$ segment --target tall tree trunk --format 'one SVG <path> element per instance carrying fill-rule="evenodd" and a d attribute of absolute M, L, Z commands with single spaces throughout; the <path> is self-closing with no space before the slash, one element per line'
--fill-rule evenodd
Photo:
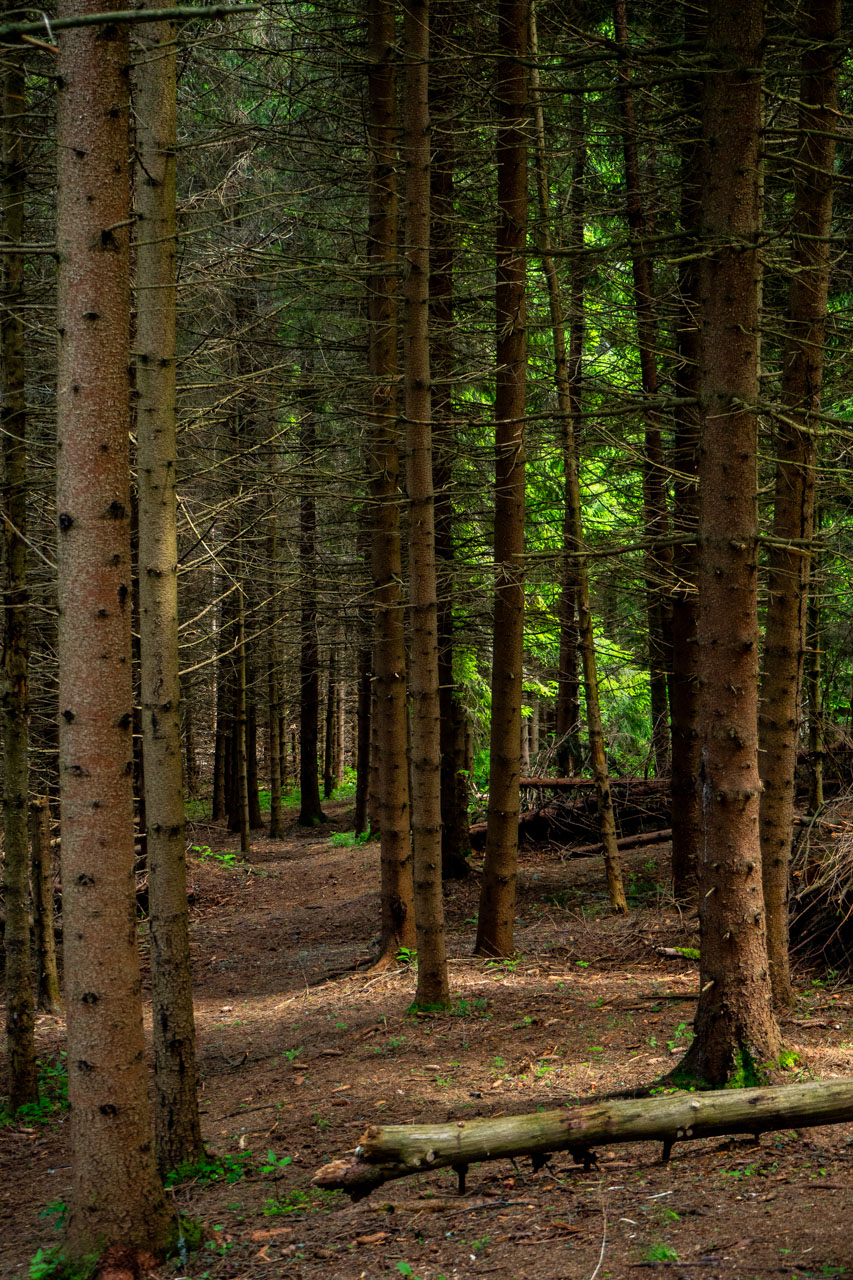
<path fill-rule="evenodd" d="M 621 56 L 617 63 L 617 93 L 621 115 L 626 194 L 626 210 L 631 252 L 635 313 L 643 394 L 649 401 L 658 396 L 657 343 L 654 288 L 651 265 L 646 249 L 647 223 L 641 187 L 636 115 L 628 60 L 628 35 L 626 0 L 614 0 L 614 29 Z M 665 775 L 669 772 L 670 748 L 667 689 L 667 674 L 670 666 L 669 621 L 662 591 L 670 576 L 671 550 L 654 544 L 646 554 L 646 589 L 649 638 L 649 662 L 651 733 L 656 775 Z M 646 404 L 645 446 L 642 471 L 645 532 L 652 543 L 667 536 L 666 480 L 660 423 L 656 407 Z"/>
<path fill-rule="evenodd" d="M 694 893 L 700 844 L 701 820 L 698 785 L 700 762 L 698 726 L 697 629 L 698 603 L 698 549 L 696 542 L 698 511 L 697 465 L 701 431 L 699 405 L 699 330 L 697 321 L 698 261 L 689 251 L 683 254 L 679 271 L 677 337 L 678 366 L 676 387 L 680 403 L 676 406 L 673 463 L 674 528 L 681 540 L 673 550 L 674 582 L 671 603 L 672 679 L 670 690 L 671 735 L 672 855 L 673 892 L 682 901 Z M 683 104 L 685 136 L 680 149 L 680 200 L 681 226 L 688 246 L 698 238 L 701 203 L 702 152 L 698 140 L 702 91 L 700 76 L 693 74 L 684 81 Z M 705 31 L 704 15 L 689 7 L 684 12 L 684 43 L 699 42 Z"/>
<path fill-rule="evenodd" d="M 368 139 L 371 155 L 368 249 L 369 370 L 372 384 L 370 466 L 374 519 L 371 556 L 375 588 L 374 699 L 371 720 L 374 736 L 371 754 L 371 792 L 375 791 L 381 843 L 381 963 L 392 962 L 400 946 L 415 948 L 412 861 L 406 745 L 406 662 L 400 582 L 402 574 L 400 538 L 397 397 L 397 180 L 395 7 L 391 0 L 369 0 L 368 69 L 370 108 Z"/>
<path fill-rule="evenodd" d="M 284 757 L 282 702 L 280 635 L 281 620 L 280 587 L 278 556 L 278 524 L 276 499 L 274 494 L 269 510 L 266 554 L 271 578 L 271 587 L 267 615 L 268 630 L 267 641 L 268 734 L 269 752 L 270 814 L 269 835 L 270 839 L 281 839 L 284 834 L 282 799 L 283 782 L 282 761 Z M 271 480 L 275 490 L 277 465 L 275 459 L 271 465 Z"/>
<path fill-rule="evenodd" d="M 579 91 L 570 104 L 571 145 L 573 152 L 571 184 L 568 203 L 569 215 L 568 243 L 573 252 L 569 291 L 569 344 L 565 370 L 566 394 L 569 412 L 561 421 L 564 483 L 563 544 L 566 549 L 574 545 L 575 501 L 578 495 L 573 489 L 571 476 L 577 473 L 580 458 L 579 437 L 583 381 L 582 361 L 585 330 L 585 304 L 586 268 L 584 255 L 585 199 L 587 152 L 584 128 L 584 95 Z M 582 766 L 578 614 L 578 563 L 576 555 L 566 554 L 562 560 L 558 614 L 560 631 L 556 725 L 556 755 L 558 770 L 564 774 L 581 773 Z M 544 232 L 550 236 L 550 209 L 544 223 Z M 558 284 L 557 274 L 554 270 L 548 277 Z M 555 354 L 559 366 L 561 357 L 558 349 Z M 549 204 L 546 187 L 546 209 Z M 544 139 L 544 120 L 541 132 Z"/>
<path fill-rule="evenodd" d="M 762 0 L 712 0 L 708 17 L 708 59 L 703 116 L 705 155 L 702 198 L 700 293 L 702 447 L 700 457 L 700 537 L 699 652 L 701 758 L 700 780 L 704 825 L 700 865 L 700 993 L 695 1020 L 695 1039 L 683 1065 L 713 1087 L 735 1080 L 746 1083 L 779 1055 L 780 1035 L 772 1013 L 760 864 L 757 717 L 758 653 L 757 584 L 757 413 L 759 357 L 761 101 L 764 28 Z"/>
<path fill-rule="evenodd" d="M 309 826 L 325 821 L 320 798 L 318 772 L 318 750 L 320 693 L 316 566 L 316 506 L 313 471 L 317 449 L 317 423 L 311 365 L 304 370 L 303 407 L 300 436 L 303 492 L 300 497 L 299 538 L 300 588 L 300 780 L 301 804 L 298 823 Z"/>
<path fill-rule="evenodd" d="M 583 545 L 583 526 L 575 429 L 581 403 L 572 396 L 579 386 L 570 379 L 565 338 L 565 327 L 559 282 L 551 248 L 549 188 L 546 161 L 544 118 L 541 101 L 538 68 L 534 65 L 530 74 L 536 134 L 537 187 L 541 220 L 542 258 L 548 290 L 555 355 L 555 372 L 563 435 L 563 454 L 566 479 L 566 517 L 564 527 L 566 557 L 574 560 L 572 596 L 577 605 L 579 638 L 586 700 L 592 770 L 595 782 L 598 817 L 611 905 L 618 913 L 627 911 L 607 764 L 598 690 L 598 679 L 590 601 L 588 570 Z M 535 12 L 532 7 L 530 29 L 533 58 L 539 53 Z"/>
<path fill-rule="evenodd" d="M 449 1003 L 441 871 L 440 731 L 435 540 L 431 421 L 431 380 L 429 338 L 430 205 L 430 122 L 428 92 L 430 0 L 406 0 L 404 15 L 404 43 L 406 51 L 405 124 L 406 212 L 407 248 L 405 351 L 405 402 L 409 515 L 409 549 L 412 722 L 412 812 L 414 893 L 418 964 L 415 1004 L 419 1009 L 448 1007 Z"/>
<path fill-rule="evenodd" d="M 24 255 L 13 247 L 23 242 L 25 183 L 23 135 L 26 89 L 23 65 L 10 50 L 3 80 L 2 167 L 3 241 L 12 251 L 3 254 L 0 290 L 0 367 L 4 391 L 0 419 L 4 471 L 2 493 L 4 548 L 2 714 L 3 736 L 3 794 L 5 934 L 6 1042 L 9 1067 L 9 1112 L 38 1099 L 34 1033 L 34 1001 L 29 914 L 29 854 L 27 833 L 28 779 L 28 617 L 26 489 L 27 477 L 27 436 L 24 329 Z"/>
<path fill-rule="evenodd" d="M 807 623 L 805 688 L 808 711 L 808 738 L 810 771 L 809 786 L 809 814 L 816 815 L 824 805 L 824 732 L 822 678 L 822 620 L 820 595 L 819 560 L 813 554 L 811 582 L 807 612 Z"/>
<path fill-rule="evenodd" d="M 326 698 L 323 784 L 324 798 L 330 798 L 336 784 L 334 768 L 334 759 L 336 736 L 336 722 L 335 718 L 337 686 L 336 679 L 336 655 L 334 642 L 331 642 L 329 652 Z"/>
<path fill-rule="evenodd" d="M 64 941 L 72 1173 L 65 1250 L 74 1259 L 113 1244 L 161 1252 L 172 1230 L 173 1217 L 156 1173 L 143 1032 L 140 976 L 134 924 L 130 590 L 129 378 L 130 284 L 128 233 L 130 210 L 128 31 L 123 25 L 63 31 L 59 55 L 57 251 L 59 255 L 57 441 L 59 680 Z M 86 12 L 104 11 L 102 5 L 89 4 Z"/>
<path fill-rule="evenodd" d="M 788 899 L 801 681 L 808 593 L 809 550 L 814 527 L 816 432 L 823 377 L 824 345 L 828 290 L 839 72 L 836 44 L 841 28 L 840 0 L 812 0 L 804 21 L 805 48 L 802 60 L 797 157 L 792 228 L 793 265 L 788 304 L 789 329 L 783 354 L 782 401 L 785 410 L 777 425 L 773 539 L 768 550 L 768 598 L 759 722 L 762 791 L 760 817 L 763 885 L 767 915 L 768 955 L 775 1006 L 782 1009 L 794 1003 L 788 948 Z"/>
<path fill-rule="evenodd" d="M 139 534 L 140 680 L 148 857 L 155 1076 L 155 1135 L 158 1164 L 162 1173 L 198 1160 L 203 1152 L 198 1107 L 188 922 L 178 645 L 175 370 L 176 210 L 175 196 L 176 84 L 175 23 L 162 22 L 144 25 L 136 35 L 141 49 L 133 77 L 136 130 L 135 210 L 137 223 L 136 386 Z"/>
<path fill-rule="evenodd" d="M 61 1012 L 61 996 L 57 965 L 54 926 L 54 887 L 53 860 L 50 839 L 50 807 L 47 797 L 40 797 L 30 802 L 28 822 L 31 852 L 31 865 L 34 926 L 34 946 L 37 970 L 37 1003 L 40 1010 L 56 1016 Z"/>
<path fill-rule="evenodd" d="M 245 602 L 243 588 L 244 576 L 241 556 L 237 570 L 238 589 L 236 594 L 237 602 L 237 640 L 236 663 L 237 668 L 236 711 L 234 740 L 234 752 L 232 762 L 234 773 L 234 807 L 232 811 L 232 827 L 239 832 L 241 853 L 245 856 L 251 851 L 251 817 L 249 791 L 248 747 L 249 743 L 248 724 L 247 662 L 245 624 Z"/>
<path fill-rule="evenodd" d="M 495 408 L 495 498 L 494 515 L 495 585 L 492 660 L 488 828 L 475 949 L 476 954 L 507 956 L 513 954 L 517 867 L 524 611 L 525 411 L 527 341 L 526 314 L 527 164 L 527 70 L 528 0 L 498 0 L 498 53 L 495 94 L 498 106 L 496 286 L 497 364 Z"/>
<path fill-rule="evenodd" d="M 469 874 L 470 845 L 467 801 L 468 785 L 462 762 L 464 715 L 454 677 L 454 507 L 452 488 L 456 435 L 453 411 L 453 389 L 455 346 L 454 315 L 454 261 L 456 249 L 456 211 L 454 205 L 454 175 L 457 123 L 455 85 L 441 55 L 453 46 L 456 18 L 452 0 L 433 5 L 432 30 L 435 48 L 430 67 L 429 93 L 432 151 L 430 170 L 431 234 L 430 289 L 430 337 L 432 380 L 433 464 L 435 500 L 435 548 L 437 572 L 441 771 L 442 879 L 461 879 Z"/>
<path fill-rule="evenodd" d="M 368 796 L 370 761 L 372 682 L 372 652 L 368 645 L 362 643 L 358 652 L 358 675 L 356 729 L 356 788 L 354 829 L 357 836 L 367 831 L 369 826 L 368 811 Z"/>

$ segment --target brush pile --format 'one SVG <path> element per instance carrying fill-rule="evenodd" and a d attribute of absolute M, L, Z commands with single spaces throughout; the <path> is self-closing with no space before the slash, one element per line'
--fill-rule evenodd
<path fill-rule="evenodd" d="M 802 961 L 847 973 L 853 969 L 853 792 L 847 791 L 823 808 L 817 818 L 797 818 L 792 866 L 791 917 L 791 944 L 793 954 Z"/>

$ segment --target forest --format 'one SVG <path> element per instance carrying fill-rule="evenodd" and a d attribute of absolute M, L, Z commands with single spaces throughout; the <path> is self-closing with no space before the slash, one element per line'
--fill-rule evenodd
<path fill-rule="evenodd" d="M 253 1280 L 262 1275 L 432 1279 L 704 1274 L 734 1280 L 850 1274 L 845 1197 L 853 1148 L 853 629 L 851 491 L 850 32 L 840 0 L 712 0 L 661 7 L 646 0 L 358 0 L 289 0 L 115 9 L 103 0 L 61 0 L 55 13 L 5 4 L 0 21 L 0 502 L 3 1046 L 0 1106 L 0 1275 L 22 1280 Z"/>

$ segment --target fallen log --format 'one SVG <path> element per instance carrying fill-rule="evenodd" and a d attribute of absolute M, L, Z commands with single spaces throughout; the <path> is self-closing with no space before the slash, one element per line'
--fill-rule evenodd
<path fill-rule="evenodd" d="M 665 1163 L 675 1142 L 742 1133 L 757 1135 L 767 1131 L 853 1121 L 853 1079 L 700 1093 L 679 1093 L 650 1098 L 606 1101 L 576 1107 L 491 1119 L 461 1120 L 434 1125 L 371 1126 L 363 1135 L 353 1157 L 329 1163 L 314 1174 L 313 1186 L 346 1191 L 355 1200 L 363 1197 L 385 1182 L 448 1166 L 457 1171 L 460 1193 L 464 1191 L 466 1171 L 473 1162 L 532 1155 L 535 1169 L 553 1152 L 568 1150 L 576 1162 L 591 1167 L 594 1147 L 625 1142 L 662 1141 Z"/>
<path fill-rule="evenodd" d="M 595 787 L 595 778 L 582 776 L 550 777 L 523 776 L 519 780 L 520 789 L 553 790 L 557 791 L 572 790 L 587 790 Z M 648 796 L 669 791 L 671 782 L 668 777 L 652 779 L 625 777 L 612 777 L 610 781 L 611 791 L 628 792 L 634 796 Z"/>
<path fill-rule="evenodd" d="M 619 850 L 626 850 L 665 842 L 672 838 L 672 828 L 666 828 L 657 831 L 641 833 L 619 838 L 616 843 Z M 582 846 L 569 847 L 565 851 L 565 859 L 593 856 L 602 853 L 604 846 L 601 842 Z"/>

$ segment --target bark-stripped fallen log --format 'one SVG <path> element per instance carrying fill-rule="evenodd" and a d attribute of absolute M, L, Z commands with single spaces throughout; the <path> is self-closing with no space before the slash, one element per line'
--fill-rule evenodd
<path fill-rule="evenodd" d="M 667 828 L 656 831 L 640 833 L 629 836 L 619 838 L 616 843 L 619 850 L 626 850 L 665 842 L 672 838 L 672 828 Z M 603 852 L 604 845 L 600 842 L 583 846 L 577 846 L 568 848 L 565 855 L 568 859 L 598 855 Z"/>
<path fill-rule="evenodd" d="M 371 1126 L 362 1137 L 353 1157 L 328 1163 L 315 1174 L 312 1184 L 329 1189 L 342 1189 L 356 1200 L 386 1182 L 447 1166 L 456 1169 L 462 1192 L 468 1166 L 474 1162 L 531 1155 L 536 1169 L 550 1153 L 568 1149 L 577 1163 L 589 1164 L 593 1147 L 637 1141 L 661 1141 L 665 1162 L 675 1141 L 745 1133 L 757 1135 L 767 1131 L 853 1121 L 853 1080 L 848 1080 L 700 1093 L 680 1093 L 651 1098 L 607 1101 L 577 1107 L 492 1119 L 472 1119 L 433 1125 Z"/>

